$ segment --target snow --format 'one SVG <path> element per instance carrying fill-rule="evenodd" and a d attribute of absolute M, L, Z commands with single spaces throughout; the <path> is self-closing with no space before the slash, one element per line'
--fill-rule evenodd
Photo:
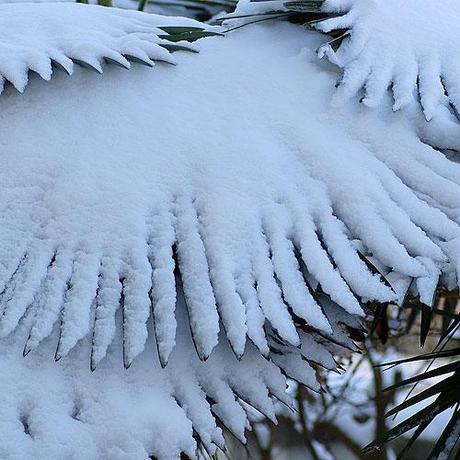
<path fill-rule="evenodd" d="M 159 63 L 153 69 L 133 63 L 129 71 L 109 64 L 101 75 L 75 65 L 71 77 L 56 69 L 50 83 L 26 69 L 45 69 L 58 49 L 63 64 L 73 57 L 97 67 L 101 56 L 123 57 L 127 40 L 154 57 L 172 58 L 160 45 L 158 26 L 198 24 L 189 20 L 165 18 L 120 10 L 68 4 L 0 5 L 1 31 L 0 72 L 11 66 L 9 78 L 23 94 L 7 84 L 0 98 L 0 289 L 2 352 L 0 360 L 2 395 L 6 395 L 0 433 L 0 456 L 25 459 L 82 456 L 86 458 L 177 458 L 181 450 L 194 456 L 193 429 L 210 453 L 224 443 L 216 415 L 243 441 L 253 408 L 275 421 L 272 395 L 286 401 L 284 373 L 318 390 L 313 370 L 301 358 L 334 368 L 328 337 L 347 348 L 355 349 L 342 324 L 360 329 L 361 299 L 398 300 L 398 294 L 369 271 L 362 257 L 373 257 L 393 280 L 415 279 L 419 295 L 428 300 L 438 277 L 455 280 L 459 259 L 460 166 L 434 149 L 446 124 L 427 123 L 417 108 L 394 114 L 389 94 L 374 112 L 353 101 L 335 109 L 330 103 L 337 75 L 335 69 L 314 54 L 325 37 L 287 23 L 252 27 L 197 43 L 201 53 L 174 53 L 175 67 Z M 317 331 L 307 336 L 298 326 L 302 320 Z M 319 283 L 325 295 L 310 293 Z M 11 53 L 12 44 L 29 52 Z M 282 355 L 270 352 L 278 346 Z"/>
<path fill-rule="evenodd" d="M 426 119 L 431 120 L 439 109 L 439 105 L 452 103 L 456 110 L 460 110 L 459 87 L 459 65 L 455 57 L 458 47 L 458 37 L 455 32 L 460 14 L 460 6 L 456 0 L 448 0 L 438 3 L 427 0 L 409 0 L 402 2 L 395 0 L 326 0 L 321 8 L 326 12 L 339 13 L 338 17 L 331 18 L 318 24 L 316 28 L 325 32 L 341 29 L 351 29 L 350 38 L 346 39 L 336 52 L 327 44 L 320 52 L 327 54 L 330 60 L 345 69 L 344 77 L 336 98 L 340 100 L 355 96 L 361 88 L 365 87 L 365 94 L 362 102 L 371 108 L 379 105 L 388 88 L 391 84 L 394 99 L 393 110 L 399 110 L 414 102 L 416 89 L 420 96 L 420 100 Z M 447 97 L 443 94 L 446 87 Z"/>
<path fill-rule="evenodd" d="M 227 375 L 235 366 L 242 367 L 221 345 L 210 365 L 200 363 L 190 346 L 190 339 L 186 330 L 182 329 L 181 337 L 186 337 L 180 347 L 180 358 L 173 361 L 174 365 L 162 371 L 159 367 L 153 342 L 127 372 L 120 366 L 122 338 L 118 335 L 111 349 L 110 358 L 102 362 L 94 374 L 88 371 L 87 358 L 90 345 L 89 340 L 81 343 L 69 358 L 56 364 L 49 357 L 57 339 L 56 334 L 40 348 L 40 353 L 24 361 L 15 353 L 2 355 L 1 368 L 9 371 L 7 379 L 2 379 L 1 386 L 6 395 L 2 412 L 2 446 L 0 450 L 2 458 L 74 458 L 78 453 L 90 459 L 103 458 L 147 458 L 150 453 L 162 458 L 177 458 L 180 450 L 194 454 L 191 422 L 211 449 L 211 433 L 217 429 L 200 385 L 211 395 L 213 387 L 218 406 L 217 413 L 230 420 L 233 427 L 243 436 L 246 418 L 230 390 L 224 391 Z M 271 364 L 252 355 L 250 361 L 251 371 L 245 372 L 249 380 Z M 17 349 L 19 344 L 3 339 L 1 349 Z M 25 326 L 17 333 L 17 340 L 24 340 Z M 27 428 L 22 426 L 18 420 L 24 420 Z M 174 401 L 179 402 L 184 411 Z M 217 375 L 212 375 L 209 368 Z"/>
<path fill-rule="evenodd" d="M 205 28 L 209 27 L 190 19 L 169 17 L 145 14 L 135 11 L 127 11 L 115 8 L 63 3 L 0 3 L 0 18 L 2 30 L 0 49 L 0 94 L 4 88 L 5 80 L 11 82 L 19 92 L 23 92 L 29 80 L 28 70 L 33 70 L 45 80 L 50 80 L 53 73 L 53 66 L 65 69 L 66 73 L 73 74 L 75 61 L 100 73 L 103 72 L 102 61 L 116 64 L 128 69 L 132 66 L 130 61 L 138 61 L 153 67 L 155 60 L 175 64 L 175 60 L 168 50 L 172 43 L 162 38 L 166 34 L 159 27 L 172 26 L 176 25 Z M 176 44 L 194 49 L 192 45 L 180 42 Z"/>

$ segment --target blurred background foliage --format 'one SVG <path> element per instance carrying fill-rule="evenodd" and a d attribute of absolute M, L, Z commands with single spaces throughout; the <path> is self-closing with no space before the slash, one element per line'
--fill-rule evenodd
<path fill-rule="evenodd" d="M 289 391 L 295 394 L 296 407 L 294 412 L 279 405 L 279 424 L 273 426 L 262 420 L 250 437 L 247 449 L 233 443 L 230 458 L 272 460 L 295 460 L 299 459 L 328 460 L 460 459 L 459 439 L 460 433 L 460 333 L 459 298 L 458 291 L 447 292 L 440 287 L 432 306 L 423 305 L 409 294 L 402 305 L 367 305 L 370 313 L 367 319 L 367 326 L 371 333 L 360 345 L 361 353 L 352 353 L 339 361 L 339 368 L 348 369 L 341 375 L 317 369 L 317 374 L 323 388 L 322 393 L 316 394 L 292 381 Z"/>

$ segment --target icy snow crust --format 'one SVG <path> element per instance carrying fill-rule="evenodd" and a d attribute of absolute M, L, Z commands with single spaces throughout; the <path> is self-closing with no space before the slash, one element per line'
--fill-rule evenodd
<path fill-rule="evenodd" d="M 272 396 L 289 403 L 285 390 L 285 374 L 317 390 L 314 371 L 305 360 L 332 369 L 335 362 L 322 336 L 353 349 L 343 324 L 359 330 L 360 299 L 400 300 L 409 287 L 428 305 L 441 275 L 446 285 L 455 286 L 459 260 L 460 167 L 418 139 L 417 127 L 426 126 L 416 111 L 393 114 L 389 96 L 375 112 L 352 102 L 338 109 L 329 106 L 337 74 L 327 66 L 319 67 L 315 51 L 325 38 L 286 23 L 248 29 L 200 43 L 200 55 L 176 54 L 179 66 L 157 65 L 154 70 L 135 64 L 129 71 L 109 65 L 102 76 L 76 66 L 72 77 L 57 71 L 51 84 L 29 73 L 30 82 L 23 96 L 9 85 L 0 98 L 0 199 L 1 385 L 4 407 L 0 413 L 0 458 L 69 458 L 102 459 L 177 458 L 182 450 L 193 456 L 197 437 L 210 453 L 225 442 L 218 424 L 225 424 L 241 441 L 248 426 L 247 403 L 274 420 Z M 392 289 L 363 261 L 364 255 L 392 282 Z M 319 282 L 325 296 L 312 295 Z"/>

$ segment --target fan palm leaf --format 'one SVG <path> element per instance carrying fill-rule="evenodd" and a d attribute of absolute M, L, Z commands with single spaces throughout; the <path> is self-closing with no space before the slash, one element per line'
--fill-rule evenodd
<path fill-rule="evenodd" d="M 352 103 L 337 111 L 328 105 L 338 75 L 305 58 L 305 46 L 313 52 L 325 37 L 290 24 L 255 28 L 197 43 L 201 54 L 177 53 L 177 67 L 161 65 L 172 60 L 169 46 L 189 46 L 188 41 L 217 32 L 195 21 L 85 5 L 2 5 L 0 73 L 24 95 L 7 84 L 0 100 L 0 133 L 3 167 L 0 171 L 0 318 L 2 390 L 8 397 L 2 416 L 0 456 L 56 458 L 75 455 L 84 446 L 85 458 L 134 457 L 178 458 L 182 451 L 192 457 L 198 444 L 211 454 L 225 446 L 223 426 L 244 442 L 253 409 L 276 422 L 273 398 L 292 403 L 285 391 L 288 377 L 318 391 L 314 365 L 334 368 L 333 354 L 358 349 L 351 337 L 362 337 L 361 319 L 367 301 L 401 301 L 409 288 L 428 306 L 439 283 L 453 288 L 457 282 L 460 252 L 460 231 L 457 208 L 460 196 L 460 168 L 437 150 L 441 144 L 456 147 L 416 112 L 394 119 L 389 99 L 381 113 L 369 114 Z M 71 78 L 58 71 L 48 84 L 28 70 L 49 79 L 51 60 L 70 71 L 72 62 L 79 64 Z M 100 71 L 102 58 L 132 67 L 130 71 L 107 65 L 103 76 L 88 71 L 84 66 Z M 159 61 L 154 70 L 138 64 Z"/>

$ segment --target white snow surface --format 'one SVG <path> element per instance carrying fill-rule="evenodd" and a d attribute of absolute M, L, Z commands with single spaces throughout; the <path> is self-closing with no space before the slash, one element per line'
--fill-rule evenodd
<path fill-rule="evenodd" d="M 346 70 L 336 100 L 342 100 L 355 96 L 358 91 L 364 88 L 363 103 L 370 107 L 378 106 L 387 90 L 391 85 L 394 99 L 393 108 L 397 111 L 419 99 L 427 120 L 431 120 L 442 105 L 450 102 L 456 111 L 460 111 L 460 61 L 458 54 L 460 39 L 456 33 L 457 25 L 460 20 L 460 3 L 455 0 L 446 0 L 439 2 L 427 0 L 325 0 L 322 9 L 327 12 L 340 14 L 336 17 L 323 21 L 317 25 L 317 29 L 327 32 L 334 30 L 345 29 L 350 30 L 349 35 L 335 53 L 330 45 L 326 45 L 321 49 L 321 53 L 326 53 L 330 60 Z"/>
<path fill-rule="evenodd" d="M 418 138 L 428 125 L 416 108 L 395 114 L 388 94 L 375 112 L 354 102 L 335 109 L 330 103 L 337 75 L 330 65 L 319 61 L 314 53 L 325 37 L 289 24 L 270 24 L 199 42 L 200 54 L 176 53 L 177 68 L 160 63 L 153 69 L 133 63 L 130 70 L 106 65 L 103 76 L 76 66 L 71 77 L 57 70 L 49 83 L 30 72 L 24 95 L 7 85 L 0 99 L 0 332 L 1 336 L 0 379 L 5 408 L 0 415 L 1 458 L 68 458 L 103 459 L 178 458 L 180 451 L 195 455 L 194 430 L 209 453 L 225 443 L 215 420 L 220 420 L 242 441 L 248 424 L 246 402 L 273 420 L 275 416 L 271 396 L 287 401 L 284 373 L 318 390 L 313 370 L 302 358 L 331 368 L 333 360 L 320 336 L 332 337 L 349 348 L 354 347 L 341 325 L 359 328 L 360 299 L 397 300 L 402 293 L 387 286 L 361 259 L 370 256 L 399 288 L 409 276 L 417 280 L 412 287 L 427 304 L 440 277 L 453 287 L 460 264 L 460 166 Z M 94 24 L 88 21 L 88 34 L 76 33 L 74 47 L 89 37 L 125 37 L 149 25 L 164 24 L 160 17 L 106 9 Z M 14 6 L 33 23 L 41 6 L 54 15 L 42 21 L 61 20 L 62 7 L 75 14 L 100 8 L 77 5 L 20 5 Z M 59 46 L 59 34 L 37 32 L 37 41 L 17 42 L 49 57 Z M 0 56 L 0 62 L 13 63 L 12 82 L 36 61 L 12 53 Z M 84 55 L 87 63 L 103 57 L 97 46 Z M 319 284 L 329 301 L 314 296 L 308 288 Z M 317 331 L 311 336 L 299 331 L 301 321 Z M 3 6 L 10 22 L 21 18 Z M 2 43 L 13 43 L 0 27 Z M 109 48 L 123 54 L 115 40 Z M 269 351 L 281 347 L 281 355 Z"/>
<path fill-rule="evenodd" d="M 75 62 L 102 73 L 102 62 L 111 62 L 129 69 L 133 60 L 152 66 L 155 60 L 175 64 L 175 58 L 167 51 L 171 43 L 161 37 L 166 34 L 158 27 L 173 26 L 182 26 L 211 28 L 191 19 L 169 17 L 111 8 L 71 3 L 0 3 L 0 26 L 2 30 L 0 37 L 0 94 L 3 90 L 5 81 L 11 82 L 18 91 L 23 92 L 29 80 L 28 71 L 33 71 L 47 81 L 51 78 L 54 68 L 59 67 L 72 75 Z M 191 44 L 180 42 L 179 45 L 195 49 Z"/>

